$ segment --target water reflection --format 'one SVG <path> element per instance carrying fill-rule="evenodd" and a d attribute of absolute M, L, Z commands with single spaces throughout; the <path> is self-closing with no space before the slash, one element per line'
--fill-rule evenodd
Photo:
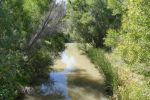
<path fill-rule="evenodd" d="M 97 76 L 99 74 L 97 74 L 98 72 L 94 70 L 94 66 L 91 65 L 90 62 L 86 61 L 86 58 L 81 56 L 75 55 L 75 57 L 79 59 L 78 61 L 80 62 L 76 63 L 76 61 L 73 56 L 68 56 L 66 52 L 63 52 L 61 55 L 61 60 L 58 61 L 54 67 L 56 67 L 53 69 L 57 69 L 53 72 L 49 73 L 48 78 L 40 83 L 40 87 L 39 84 L 36 86 L 35 87 L 35 94 L 31 95 L 26 95 L 25 99 L 23 100 L 109 100 L 105 92 L 105 88 L 106 89 L 104 82 L 103 84 L 103 77 L 102 79 Z M 66 64 L 66 66 L 64 69 L 64 65 L 62 63 Z M 56 72 L 56 71 L 58 69 L 62 71 Z M 76 64 L 76 67 L 73 66 Z M 40 78 L 39 78 L 40 80 L 42 79 Z M 81 61 L 79 60 L 82 59 Z M 89 68 L 88 70 L 86 69 Z M 83 61 L 83 65 L 82 63 Z M 62 69 L 63 67 L 63 71 Z"/>
<path fill-rule="evenodd" d="M 49 83 L 43 84 L 42 83 L 41 87 L 40 91 L 41 89 L 41 94 L 45 96 L 52 95 L 57 95 L 61 96 L 65 98 L 65 100 L 70 100 L 68 95 L 67 84 L 67 77 L 64 72 L 53 72 L 49 74 L 49 81 L 50 79 Z M 52 80 L 54 82 L 52 85 Z"/>
<path fill-rule="evenodd" d="M 61 60 L 65 65 L 66 63 L 66 68 L 63 70 L 66 72 L 70 72 L 76 69 L 74 67 L 75 61 L 74 57 L 70 56 L 68 56 L 66 52 L 63 52 L 61 55 Z"/>
<path fill-rule="evenodd" d="M 49 81 L 47 83 L 43 83 L 40 88 L 40 91 L 41 95 L 45 96 L 49 96 L 58 95 L 64 98 L 64 100 L 71 100 L 68 94 L 67 79 L 67 73 L 68 75 L 71 71 L 75 70 L 74 66 L 75 62 L 75 59 L 73 57 L 69 57 L 64 51 L 61 55 L 61 61 L 66 64 L 66 69 L 65 67 L 64 71 L 60 72 L 53 72 L 49 73 Z"/>

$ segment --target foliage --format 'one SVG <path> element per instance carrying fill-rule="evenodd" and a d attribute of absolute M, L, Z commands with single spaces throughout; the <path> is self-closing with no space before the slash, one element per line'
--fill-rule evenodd
<path fill-rule="evenodd" d="M 116 23 L 119 21 L 115 19 L 119 18 L 117 17 L 119 16 L 113 16 L 111 10 L 107 9 L 107 4 L 106 0 L 75 0 L 68 4 L 67 18 L 67 22 L 69 25 L 69 33 L 74 33 L 75 35 L 73 36 L 77 37 L 77 40 L 81 40 L 79 41 L 86 43 L 84 42 L 89 43 L 96 47 L 100 47 L 104 46 L 103 43 L 103 39 L 108 28 L 111 27 L 118 27 Z"/>
<path fill-rule="evenodd" d="M 127 65 L 128 67 L 129 65 L 131 70 L 141 75 L 144 75 L 145 79 L 141 80 L 135 78 L 139 75 L 137 75 L 133 78 L 129 77 L 129 74 L 133 74 L 133 72 L 124 73 L 126 72 L 124 71 L 119 71 L 119 76 L 123 81 L 121 82 L 123 86 L 120 86 L 119 93 L 120 93 L 119 97 L 123 100 L 141 100 L 139 99 L 149 100 L 149 92 L 150 88 L 149 86 L 149 82 L 150 62 L 149 64 L 150 58 L 150 29 L 149 31 L 150 23 L 150 18 L 149 20 L 150 12 L 147 10 L 150 9 L 150 1 L 148 0 L 108 0 L 108 8 L 112 10 L 114 16 L 119 14 L 122 16 L 121 23 L 121 27 L 116 29 L 112 28 L 107 31 L 107 35 L 105 39 L 105 44 L 110 47 L 112 48 L 113 52 L 117 57 L 123 59 L 118 61 L 117 61 L 112 65 L 115 66 L 119 66 L 119 70 L 121 65 L 124 69 L 128 69 Z M 122 62 L 122 60 L 127 64 L 118 65 L 116 62 Z M 141 82 L 134 82 L 134 80 L 137 80 Z M 118 57 L 117 55 L 121 55 Z M 123 73 L 125 74 L 120 74 Z M 141 83 L 143 84 L 138 84 Z"/>
<path fill-rule="evenodd" d="M 85 50 L 86 48 L 86 43 L 91 44 L 95 47 L 104 47 L 106 46 L 110 48 L 115 55 L 119 55 L 119 59 L 121 57 L 122 60 L 118 62 L 120 63 L 123 61 L 129 66 L 131 66 L 135 68 L 138 72 L 143 74 L 146 78 L 149 77 L 150 69 L 150 33 L 150 17 L 149 19 L 150 14 L 149 9 L 150 11 L 150 1 L 148 0 L 68 0 L 71 1 L 68 5 L 67 18 L 67 22 L 69 25 L 68 33 L 73 33 L 76 38 L 82 42 L 85 43 Z M 115 78 L 113 77 L 118 76 L 112 72 L 117 70 L 107 61 L 103 55 L 103 51 L 102 53 L 101 50 L 94 49 L 96 50 L 89 49 L 87 53 L 88 55 L 95 64 L 100 66 L 104 73 L 106 77 L 106 80 L 112 85 Z M 121 99 L 125 100 L 129 99 L 130 100 L 134 100 L 147 99 L 148 95 L 143 96 L 143 91 L 145 92 L 146 88 L 150 88 L 144 83 L 145 86 L 139 85 L 135 82 L 130 82 L 132 83 L 125 83 L 128 85 L 122 87 L 122 91 L 118 91 L 120 92 Z M 118 83 L 119 79 L 118 79 L 114 82 Z M 130 93 L 134 95 L 131 97 Z M 143 67 L 141 69 L 139 65 Z M 119 75 L 119 78 L 123 77 Z M 125 80 L 128 81 L 130 80 Z"/>
<path fill-rule="evenodd" d="M 67 36 L 65 34 L 61 33 L 56 33 L 54 34 L 49 37 L 44 38 L 43 40 L 43 44 L 45 44 L 44 48 L 45 47 L 48 48 L 51 52 L 56 51 L 53 53 L 57 53 L 60 52 L 65 49 L 64 44 L 67 40 Z"/>
<path fill-rule="evenodd" d="M 121 100 L 141 100 L 139 99 L 149 100 L 150 98 L 149 91 L 150 93 L 149 82 L 149 78 L 147 79 L 141 75 L 136 73 L 135 74 L 136 70 L 140 71 L 139 68 L 140 66 L 138 65 L 134 68 L 132 68 L 128 67 L 128 64 L 124 63 L 121 59 L 120 57 L 113 53 L 105 53 L 105 55 L 109 61 L 110 62 L 111 62 L 112 67 L 116 68 L 118 71 L 118 77 L 119 75 L 118 82 L 118 99 Z"/>
<path fill-rule="evenodd" d="M 55 36 L 47 36 L 47 39 L 50 38 L 51 42 L 51 46 L 46 47 L 48 46 L 43 42 L 48 40 L 45 39 L 41 39 L 37 42 L 35 46 L 29 50 L 25 49 L 32 34 L 32 33 L 36 32 L 37 29 L 43 16 L 48 10 L 48 3 L 53 1 L 49 0 L 42 0 L 44 1 L 38 0 L 4 0 L 0 1 L 0 100 L 13 100 L 17 94 L 17 90 L 22 86 L 29 84 L 32 80 L 33 77 L 41 75 L 45 71 L 47 72 L 48 65 L 51 64 L 54 58 L 53 56 L 59 54 L 57 53 L 64 49 L 64 43 L 63 45 L 64 40 L 63 36 L 61 36 L 58 34 Z M 62 37 L 60 40 L 59 36 Z M 59 47 L 58 49 L 56 48 Z M 54 50 L 56 51 L 51 51 Z"/>
<path fill-rule="evenodd" d="M 105 40 L 105 44 L 108 46 L 112 47 L 117 51 L 115 52 L 119 53 L 124 61 L 129 64 L 142 63 L 149 65 L 150 55 L 150 36 L 149 31 L 150 33 L 149 26 L 150 22 L 149 17 L 150 14 L 148 10 L 149 8 L 150 10 L 149 1 L 147 0 L 129 1 L 123 0 L 118 4 L 119 3 L 114 4 L 116 5 L 112 4 L 109 6 L 113 11 L 114 14 L 118 13 L 116 11 L 122 15 L 122 24 L 121 28 L 116 30 L 112 29 L 109 31 L 108 32 L 107 37 Z M 119 10 L 114 6 L 119 6 L 120 3 L 121 5 L 120 10 Z M 112 0 L 116 2 L 119 2 L 119 0 Z M 108 1 L 112 2 L 113 1 L 111 0 Z M 127 5 L 129 6 L 126 6 Z"/>
<path fill-rule="evenodd" d="M 91 48 L 87 50 L 87 54 L 88 56 L 95 65 L 98 66 L 99 71 L 103 70 L 101 71 L 104 73 L 106 80 L 106 85 L 110 86 L 114 89 L 110 91 L 114 92 L 112 91 L 116 92 L 118 85 L 118 75 L 116 71 L 117 70 L 113 68 L 110 63 L 105 56 L 103 51 L 101 49 Z"/>
<path fill-rule="evenodd" d="M 122 100 L 139 100 L 144 99 L 145 100 L 149 100 L 150 98 L 148 94 L 149 94 L 149 92 L 148 88 L 146 84 L 142 85 L 140 85 L 136 83 L 131 81 L 128 85 L 123 87 L 124 88 L 120 87 L 119 90 L 119 98 Z"/>

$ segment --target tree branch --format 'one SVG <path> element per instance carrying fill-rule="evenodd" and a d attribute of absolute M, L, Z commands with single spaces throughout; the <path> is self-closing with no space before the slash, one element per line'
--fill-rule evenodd
<path fill-rule="evenodd" d="M 34 36 L 33 36 L 29 42 L 28 47 L 29 48 L 31 48 L 33 45 L 38 39 L 41 35 L 48 24 L 52 11 L 54 7 L 54 5 L 53 3 L 52 7 L 49 7 L 49 10 L 48 15 L 42 23 L 42 25 L 40 25 L 38 30 Z M 50 6 L 52 5 L 49 4 L 49 6 Z"/>

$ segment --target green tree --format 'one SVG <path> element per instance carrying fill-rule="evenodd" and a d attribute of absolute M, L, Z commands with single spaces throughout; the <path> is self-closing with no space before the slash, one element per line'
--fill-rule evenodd
<path fill-rule="evenodd" d="M 119 20 L 116 19 L 119 18 L 117 19 L 121 18 L 117 15 L 118 16 L 113 16 L 111 10 L 110 11 L 107 7 L 107 1 L 105 0 L 75 0 L 68 4 L 68 14 L 67 12 L 68 18 L 68 22 L 70 27 L 69 29 L 69 33 L 73 33 L 80 38 L 77 38 L 83 42 L 86 42 L 91 44 L 96 47 L 101 47 L 105 46 L 103 44 L 104 41 L 103 38 L 105 37 L 107 29 L 110 27 L 115 28 L 119 27 Z"/>
<path fill-rule="evenodd" d="M 109 8 L 112 9 L 114 14 L 118 14 L 118 13 L 122 15 L 122 19 L 121 28 L 114 30 L 112 30 L 108 31 L 107 37 L 105 40 L 106 45 L 111 46 L 116 49 L 116 50 L 121 56 L 124 61 L 130 64 L 139 63 L 149 64 L 150 56 L 150 33 L 149 35 L 150 30 L 149 29 L 150 25 L 150 21 L 149 17 L 150 13 L 149 13 L 148 9 L 150 9 L 149 3 L 150 3 L 148 0 L 127 1 L 125 0 L 119 1 L 121 0 L 108 0 L 109 2 Z"/>
<path fill-rule="evenodd" d="M 51 0 L 42 0 L 44 1 L 36 0 L 3 0 L 1 1 L 0 2 L 0 100 L 13 100 L 16 95 L 19 94 L 17 90 L 23 86 L 28 84 L 32 82 L 31 78 L 38 76 L 40 76 L 42 72 L 47 72 L 48 65 L 52 64 L 54 57 L 58 55 L 58 52 L 62 51 L 64 48 L 64 39 L 63 34 L 60 35 L 59 33 L 55 31 L 53 36 L 49 35 L 45 39 L 44 36 L 39 37 L 34 45 L 32 45 L 32 48 L 28 49 L 28 43 L 30 39 L 38 29 L 39 27 L 43 26 L 42 21 L 44 20 L 44 22 L 48 23 L 50 19 L 49 18 L 50 16 L 47 17 L 47 12 L 52 12 L 53 9 L 56 4 Z M 40 30 L 44 32 L 45 27 Z M 50 45 L 46 44 L 50 42 Z M 57 49 L 56 47 L 61 47 Z M 47 41 L 49 42 L 44 42 Z"/>

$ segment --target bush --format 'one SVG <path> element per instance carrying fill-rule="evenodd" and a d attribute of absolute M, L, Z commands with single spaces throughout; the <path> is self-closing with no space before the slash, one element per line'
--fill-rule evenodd
<path fill-rule="evenodd" d="M 28 83 L 28 79 L 29 79 L 28 73 L 25 72 L 27 71 L 25 65 L 24 67 L 24 62 L 25 62 L 23 58 L 25 56 L 23 55 L 18 51 L 14 51 L 4 50 L 6 51 L 1 51 L 2 55 L 1 53 L 0 60 L 1 64 L 0 65 L 0 100 L 13 100 L 16 95 L 17 97 L 17 90 L 22 86 Z"/>
<path fill-rule="evenodd" d="M 141 66 L 137 65 L 135 67 L 135 68 L 127 66 L 129 65 L 125 63 L 120 59 L 122 58 L 113 53 L 106 53 L 105 56 L 106 56 L 113 67 L 118 69 L 118 99 L 121 100 L 149 100 L 150 98 L 150 94 L 149 96 L 150 91 L 149 82 L 149 78 L 147 79 L 142 75 L 136 74 L 143 69 L 139 68 L 141 69 L 138 68 Z"/>
<path fill-rule="evenodd" d="M 36 80 L 33 80 L 43 76 L 48 76 L 45 74 L 48 74 L 49 70 L 49 65 L 52 65 L 53 63 L 50 52 L 47 52 L 49 51 L 42 49 L 40 49 L 38 50 L 32 54 L 32 57 L 28 63 L 28 68 L 29 66 L 30 71 L 29 71 L 32 78 L 31 77 L 32 81 L 30 82 L 34 83 L 32 82 Z"/>
<path fill-rule="evenodd" d="M 49 64 L 52 64 L 52 60 L 51 60 L 54 54 L 58 54 L 64 47 L 63 41 L 60 35 L 55 37 L 53 40 L 51 37 L 51 46 L 48 48 L 46 44 L 42 43 L 37 43 L 42 40 L 40 40 L 34 44 L 36 44 L 37 45 L 32 48 L 28 49 L 27 46 L 28 43 L 30 38 L 29 38 L 32 34 L 30 33 L 36 33 L 38 27 L 41 21 L 41 18 L 45 16 L 44 14 L 46 13 L 49 7 L 49 2 L 51 3 L 54 1 L 50 0 L 42 0 L 44 1 L 36 0 L 1 0 L 0 3 L 0 100 L 13 100 L 17 94 L 17 90 L 21 87 L 27 85 L 31 85 L 28 83 L 30 83 L 33 77 L 38 76 L 48 71 L 47 69 Z M 44 41 L 43 39 L 42 42 Z"/>
<path fill-rule="evenodd" d="M 13 73 L 9 71 L 12 71 L 8 69 L 6 71 L 6 67 L 4 72 L 4 69 L 3 72 L 1 68 L 0 71 L 1 71 L 0 76 L 0 100 L 9 100 L 7 99 L 12 100 L 14 99 L 12 98 L 16 95 L 15 92 L 17 87 L 16 84 L 14 77 L 15 79 L 15 77 L 9 74 Z"/>

